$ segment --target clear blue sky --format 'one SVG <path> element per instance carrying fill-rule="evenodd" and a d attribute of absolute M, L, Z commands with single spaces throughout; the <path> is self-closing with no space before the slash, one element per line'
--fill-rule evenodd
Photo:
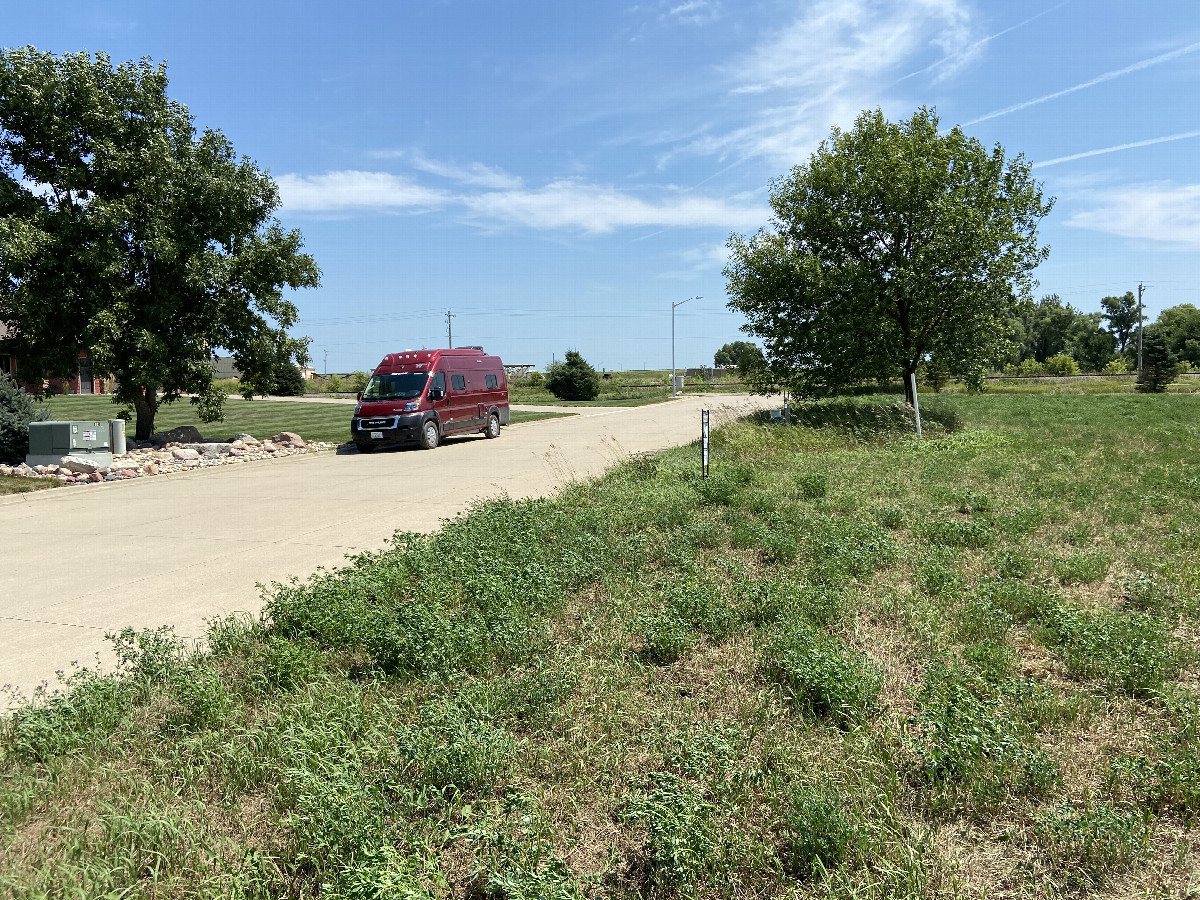
<path fill-rule="evenodd" d="M 323 286 L 296 295 L 317 366 L 340 372 L 371 367 L 388 350 L 445 345 L 445 309 L 452 309 L 455 344 L 481 344 L 512 362 L 543 364 L 571 347 L 606 368 L 666 367 L 670 362 L 670 303 L 701 294 L 677 312 L 677 359 L 681 366 L 710 362 L 715 348 L 739 335 L 740 318 L 725 309 L 724 245 L 729 235 L 766 225 L 768 182 L 806 158 L 834 124 L 849 126 L 861 108 L 878 106 L 895 119 L 926 103 L 982 140 L 1025 155 L 1058 203 L 1041 228 L 1052 255 L 1039 271 L 1039 293 L 1056 292 L 1084 311 L 1145 281 L 1148 310 L 1200 299 L 1200 6 L 1197 0 L 764 0 L 643 0 L 635 2 L 226 2 L 40 0 L 6 7 L 0 43 L 56 51 L 105 51 L 117 61 L 147 56 L 168 63 L 172 96 L 189 106 L 199 126 L 216 127 L 281 182 L 284 224 L 300 228 L 323 273 Z"/>

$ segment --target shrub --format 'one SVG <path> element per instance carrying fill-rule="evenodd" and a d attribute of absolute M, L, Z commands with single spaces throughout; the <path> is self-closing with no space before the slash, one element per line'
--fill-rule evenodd
<path fill-rule="evenodd" d="M 542 373 L 534 371 L 530 371 L 526 379 L 526 383 L 531 387 L 536 388 L 542 387 L 545 381 L 545 377 Z"/>
<path fill-rule="evenodd" d="M 298 367 L 289 360 L 283 360 L 275 369 L 273 376 L 274 382 L 271 389 L 271 393 L 276 396 L 303 396 L 306 391 L 306 382 L 302 373 Z"/>
<path fill-rule="evenodd" d="M 1005 374 L 1011 376 L 1025 377 L 1040 376 L 1046 374 L 1045 367 L 1034 358 L 1029 358 L 1021 360 L 1019 364 L 1006 366 L 1004 370 Z"/>
<path fill-rule="evenodd" d="M 1044 365 L 1046 374 L 1053 376 L 1067 376 L 1078 375 L 1080 371 L 1078 364 L 1072 357 L 1064 353 L 1060 353 L 1047 359 Z"/>
<path fill-rule="evenodd" d="M 854 723 L 876 708 L 881 680 L 873 664 L 865 655 L 846 647 L 840 639 L 801 621 L 788 621 L 778 629 L 763 654 L 762 669 L 768 678 L 782 686 L 794 706 L 811 715 L 828 718 L 843 726 Z"/>
<path fill-rule="evenodd" d="M 1123 356 L 1117 356 L 1112 359 L 1104 366 L 1103 373 L 1111 375 L 1119 375 L 1128 374 L 1131 370 L 1128 362 Z"/>
<path fill-rule="evenodd" d="M 0 462 L 23 463 L 29 451 L 28 428 L 30 423 L 47 420 L 51 414 L 48 409 L 40 407 L 38 401 L 30 395 L 9 375 L 0 373 Z"/>
<path fill-rule="evenodd" d="M 550 392 L 560 399 L 570 401 L 588 401 L 596 399 L 600 390 L 600 378 L 592 366 L 576 351 L 567 351 L 565 361 L 552 363 L 547 371 L 545 385 Z"/>

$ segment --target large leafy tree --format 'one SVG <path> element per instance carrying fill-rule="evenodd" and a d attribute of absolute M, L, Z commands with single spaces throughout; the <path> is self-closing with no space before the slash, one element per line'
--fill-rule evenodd
<path fill-rule="evenodd" d="M 1132 336 L 1136 334 L 1138 323 L 1138 304 L 1135 295 L 1130 291 L 1121 296 L 1107 296 L 1101 299 L 1102 315 L 1108 324 L 1108 329 L 1115 339 L 1118 352 L 1123 354 Z"/>
<path fill-rule="evenodd" d="M 237 157 L 230 142 L 217 130 L 196 131 L 187 107 L 168 98 L 166 69 L 147 60 L 113 65 L 106 55 L 81 53 L 59 56 L 28 48 L 0 51 L 0 318 L 13 332 L 8 342 L 30 380 L 70 373 L 81 350 L 90 353 L 94 372 L 115 378 L 115 400 L 136 408 L 136 438 L 149 437 L 159 405 L 191 393 L 204 421 L 220 419 L 224 394 L 214 387 L 212 359 L 217 347 L 228 349 L 245 375 L 241 384 L 247 395 L 268 392 L 280 355 L 306 362 L 307 340 L 288 336 L 299 315 L 283 289 L 318 285 L 320 273 L 313 259 L 302 251 L 299 231 L 285 231 L 273 216 L 280 203 L 275 182 L 250 159 Z"/>
<path fill-rule="evenodd" d="M 1161 331 L 1169 349 L 1177 356 L 1192 366 L 1200 365 L 1200 310 L 1194 304 L 1186 303 L 1165 309 L 1159 314 L 1156 324 Z"/>
<path fill-rule="evenodd" d="M 908 375 L 932 360 L 953 376 L 971 379 L 1010 350 L 1011 322 L 1022 300 L 1028 302 L 1033 270 L 1049 253 L 1037 243 L 1037 223 L 1051 209 L 1022 156 L 1008 161 L 999 145 L 990 150 L 957 128 L 942 134 L 936 113 L 924 107 L 906 121 L 888 122 L 879 110 L 863 112 L 847 133 L 836 128 L 808 161 L 771 185 L 772 224 L 752 237 L 732 236 L 727 269 L 729 306 L 747 316 L 746 332 L 761 338 L 767 354 L 762 380 L 808 395 L 824 394 L 866 379 L 902 376 L 909 395 Z"/>

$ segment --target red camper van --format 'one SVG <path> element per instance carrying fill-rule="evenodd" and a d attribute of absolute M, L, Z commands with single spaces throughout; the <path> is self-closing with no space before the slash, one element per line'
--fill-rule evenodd
<path fill-rule="evenodd" d="M 408 351 L 388 354 L 374 371 L 356 406 L 351 426 L 352 439 L 360 451 L 368 452 L 380 447 L 415 441 L 424 449 L 435 448 L 443 436 L 476 432 L 493 439 L 499 436 L 501 426 L 509 423 L 508 385 L 500 357 L 486 355 L 480 347 L 455 349 Z"/>

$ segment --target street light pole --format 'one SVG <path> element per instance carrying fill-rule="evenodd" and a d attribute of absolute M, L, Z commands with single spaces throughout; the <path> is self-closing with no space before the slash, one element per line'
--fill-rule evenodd
<path fill-rule="evenodd" d="M 704 299 L 698 295 L 678 302 L 672 302 L 671 336 L 672 346 L 671 357 L 672 355 L 671 394 L 672 398 L 676 398 L 675 351 L 675 308 L 693 300 Z"/>

